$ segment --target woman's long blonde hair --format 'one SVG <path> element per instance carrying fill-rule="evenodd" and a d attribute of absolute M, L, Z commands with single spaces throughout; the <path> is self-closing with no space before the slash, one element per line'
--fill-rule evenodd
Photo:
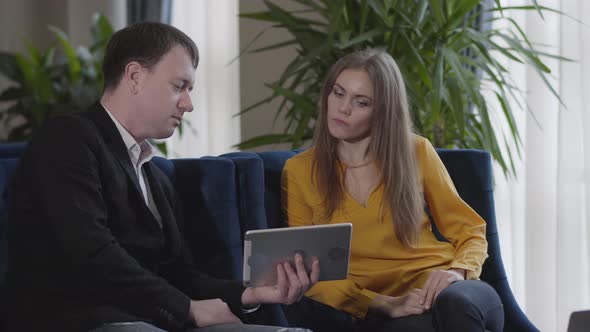
<path fill-rule="evenodd" d="M 384 198 L 382 209 L 389 208 L 392 216 L 395 233 L 400 242 L 407 247 L 415 243 L 419 236 L 419 224 L 423 216 L 423 199 L 420 188 L 416 155 L 415 140 L 408 108 L 406 89 L 400 70 L 392 57 L 384 51 L 375 49 L 367 49 L 352 53 L 343 57 L 332 66 L 321 89 L 318 121 L 316 125 L 314 140 L 314 161 L 313 170 L 318 188 L 324 195 L 324 202 L 326 209 L 325 219 L 329 220 L 336 209 L 342 202 L 344 195 L 342 176 L 338 163 L 337 148 L 337 140 L 328 132 L 327 106 L 328 96 L 332 93 L 334 84 L 341 72 L 346 69 L 365 69 L 374 86 L 373 111 L 369 145 L 366 152 L 368 157 L 372 159 L 380 171 L 384 188 Z"/>

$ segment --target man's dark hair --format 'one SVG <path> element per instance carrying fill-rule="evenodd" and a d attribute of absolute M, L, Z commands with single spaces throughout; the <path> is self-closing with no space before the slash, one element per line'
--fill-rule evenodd
<path fill-rule="evenodd" d="M 151 68 L 158 63 L 163 56 L 174 47 L 178 45 L 182 46 L 187 52 L 191 59 L 195 70 L 199 60 L 199 55 L 198 50 L 195 44 L 186 34 L 174 27 L 162 23 L 152 22 L 140 22 L 124 28 L 118 31 L 112 36 L 107 45 L 102 68 L 104 77 L 104 91 L 115 88 L 119 83 L 124 72 L 126 66 L 129 62 L 136 61 L 144 67 Z"/>

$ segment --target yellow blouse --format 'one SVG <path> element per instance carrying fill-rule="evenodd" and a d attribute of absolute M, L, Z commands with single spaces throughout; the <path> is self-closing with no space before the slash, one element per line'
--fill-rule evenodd
<path fill-rule="evenodd" d="M 479 279 L 482 265 L 487 256 L 486 225 L 484 220 L 460 198 L 447 171 L 431 143 L 423 137 L 416 136 L 417 159 L 420 166 L 420 175 L 425 198 L 438 229 L 451 243 L 438 241 L 432 232 L 428 217 L 424 214 L 418 243 L 408 250 L 396 238 L 389 211 L 384 219 L 379 216 L 383 197 L 383 189 L 380 185 L 371 193 L 366 209 L 345 192 L 344 200 L 332 216 L 328 223 L 349 222 L 353 224 L 352 240 L 348 279 L 344 280 L 319 282 L 306 293 L 308 297 L 361 318 L 365 317 L 369 304 L 378 293 L 393 296 L 399 296 L 414 288 L 422 288 L 431 270 L 457 268 L 466 270 L 468 279 Z M 288 160 L 282 174 L 283 207 L 286 211 L 289 226 L 317 225 L 325 222 L 321 218 L 323 211 L 322 196 L 312 182 L 313 152 L 309 150 Z"/>

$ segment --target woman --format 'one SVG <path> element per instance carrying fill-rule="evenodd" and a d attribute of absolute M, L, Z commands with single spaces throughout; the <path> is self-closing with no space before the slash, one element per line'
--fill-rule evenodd
<path fill-rule="evenodd" d="M 328 331 L 343 330 L 341 324 L 379 331 L 409 330 L 416 331 L 501 331 L 503 327 L 503 310 L 499 297 L 489 285 L 477 280 L 487 253 L 484 221 L 459 197 L 444 166 L 428 140 L 413 134 L 404 83 L 400 71 L 392 57 L 380 50 L 369 49 L 347 55 L 332 66 L 321 92 L 319 116 L 312 148 L 287 161 L 282 177 L 283 203 L 290 226 L 297 226 L 345 222 L 353 223 L 352 245 L 348 280 L 320 282 L 306 293 L 306 298 L 296 311 L 291 310 L 290 317 L 299 316 L 299 324 L 306 324 L 317 332 L 323 329 Z M 424 211 L 427 206 L 438 228 L 449 242 L 438 241 L 432 232 L 429 220 Z M 317 314 L 311 319 L 301 317 L 322 307 L 324 314 Z M 338 317 L 330 322 L 326 317 Z"/>

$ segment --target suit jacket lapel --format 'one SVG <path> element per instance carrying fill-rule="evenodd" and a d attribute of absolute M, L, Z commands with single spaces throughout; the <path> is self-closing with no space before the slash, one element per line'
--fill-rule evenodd
<path fill-rule="evenodd" d="M 161 217 L 162 228 L 166 237 L 166 242 L 167 246 L 174 245 L 175 247 L 170 249 L 174 252 L 178 251 L 176 247 L 180 242 L 180 234 L 176 223 L 175 216 L 172 205 L 172 203 L 165 194 L 164 189 L 159 181 L 157 181 L 154 172 L 156 172 L 155 167 L 152 162 L 147 162 L 143 166 L 150 188 L 153 198 L 155 204 Z"/>
<path fill-rule="evenodd" d="M 96 123 L 103 138 L 111 148 L 111 150 L 122 167 L 135 188 L 137 194 L 144 198 L 140 188 L 138 179 L 130 159 L 128 151 L 122 138 L 114 123 L 100 103 L 97 103 L 93 108 L 92 112 L 88 113 L 90 118 Z"/>

